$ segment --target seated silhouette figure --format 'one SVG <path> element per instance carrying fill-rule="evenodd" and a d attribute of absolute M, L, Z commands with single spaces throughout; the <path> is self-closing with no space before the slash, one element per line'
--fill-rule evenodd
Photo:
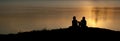
<path fill-rule="evenodd" d="M 84 16 L 83 18 L 82 16 L 82 20 L 80 22 L 77 21 L 76 16 L 73 16 L 72 24 L 72 28 L 70 29 L 81 31 L 85 31 L 87 28 L 87 22 Z M 79 23 L 79 26 L 78 24 Z"/>
<path fill-rule="evenodd" d="M 81 26 L 81 28 L 84 28 L 82 29 L 87 28 L 87 22 L 85 18 L 86 17 L 82 17 L 82 18 L 81 22 L 79 22 L 79 26 Z"/>
<path fill-rule="evenodd" d="M 77 27 L 78 25 L 78 23 L 76 19 L 76 16 L 73 16 L 72 25 L 72 27 Z"/>

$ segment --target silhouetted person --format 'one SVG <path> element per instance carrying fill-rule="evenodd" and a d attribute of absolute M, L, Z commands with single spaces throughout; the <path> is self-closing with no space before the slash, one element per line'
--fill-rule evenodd
<path fill-rule="evenodd" d="M 85 17 L 82 17 L 82 19 L 80 23 L 78 24 L 81 25 L 82 28 L 86 28 L 87 27 L 86 23 L 87 24 Z"/>
<path fill-rule="evenodd" d="M 72 25 L 73 27 L 77 27 L 78 25 L 77 26 L 77 21 L 75 16 L 73 16 Z"/>

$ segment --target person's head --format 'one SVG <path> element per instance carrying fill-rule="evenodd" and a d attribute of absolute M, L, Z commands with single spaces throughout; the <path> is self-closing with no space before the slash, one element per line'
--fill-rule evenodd
<path fill-rule="evenodd" d="M 76 16 L 73 16 L 73 20 L 76 20 Z"/>
<path fill-rule="evenodd" d="M 85 20 L 85 17 L 82 17 L 82 20 Z"/>

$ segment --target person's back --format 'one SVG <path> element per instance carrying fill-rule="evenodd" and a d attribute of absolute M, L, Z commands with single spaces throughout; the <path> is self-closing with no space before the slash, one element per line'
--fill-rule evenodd
<path fill-rule="evenodd" d="M 74 15 L 72 22 L 72 26 L 74 27 L 78 26 L 77 23 L 76 17 Z"/>
<path fill-rule="evenodd" d="M 86 23 L 87 24 L 84 16 L 81 21 L 81 27 L 86 27 Z"/>

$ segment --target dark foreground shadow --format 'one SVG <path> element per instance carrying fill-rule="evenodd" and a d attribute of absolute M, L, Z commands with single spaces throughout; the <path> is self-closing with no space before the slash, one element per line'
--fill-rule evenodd
<path fill-rule="evenodd" d="M 72 38 L 77 37 L 75 38 L 80 37 L 90 37 L 88 36 L 92 37 L 96 36 L 97 37 L 101 37 L 99 36 L 103 37 L 107 35 L 108 37 L 116 35 L 115 37 L 120 37 L 118 36 L 120 33 L 119 31 L 115 31 L 106 29 L 98 28 L 93 28 L 89 27 L 85 29 L 79 29 L 76 27 L 77 28 L 73 28 L 71 25 L 71 27 L 63 29 L 59 29 L 49 30 L 35 31 L 27 32 L 23 32 L 16 34 L 0 35 L 1 40 L 0 38 L 0 40 L 9 41 L 14 41 L 12 40 L 17 41 L 31 40 L 39 40 L 52 38 L 59 38 L 60 40 L 60 36 L 61 37 L 65 38 L 63 37 L 70 38 L 71 37 Z M 114 35 L 109 35 L 112 34 Z M 55 39 L 53 39 L 53 40 L 54 40 Z"/>

